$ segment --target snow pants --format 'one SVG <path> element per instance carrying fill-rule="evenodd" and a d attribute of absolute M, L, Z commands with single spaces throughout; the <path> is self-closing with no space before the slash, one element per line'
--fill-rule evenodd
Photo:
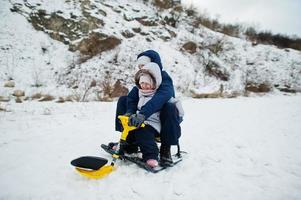
<path fill-rule="evenodd" d="M 181 129 L 180 124 L 181 120 L 178 114 L 178 111 L 175 105 L 175 104 L 166 102 L 160 111 L 161 131 L 159 135 L 160 135 L 160 139 L 162 144 L 165 145 L 177 145 L 179 141 L 179 139 L 181 135 Z M 117 117 L 126 113 L 127 109 L 127 96 L 123 96 L 118 99 L 116 112 L 115 123 L 115 130 L 121 132 L 122 130 L 122 126 Z"/>
<path fill-rule="evenodd" d="M 143 128 L 141 128 L 130 131 L 126 140 L 127 144 L 131 146 L 131 148 L 137 146 L 140 148 L 142 155 L 143 160 L 146 161 L 149 159 L 153 159 L 158 160 L 159 151 L 155 140 L 155 136 L 159 133 L 152 127 L 153 126 L 147 125 Z"/>

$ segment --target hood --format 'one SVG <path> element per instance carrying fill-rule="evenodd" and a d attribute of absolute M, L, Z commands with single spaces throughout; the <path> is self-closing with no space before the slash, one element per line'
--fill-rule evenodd
<path fill-rule="evenodd" d="M 152 60 L 150 61 L 156 63 L 159 67 L 162 72 L 163 67 L 161 61 L 161 59 L 159 55 L 156 51 L 152 50 L 148 50 L 146 51 L 145 51 L 141 53 L 137 56 L 137 59 L 142 56 L 146 56 L 150 58 Z"/>

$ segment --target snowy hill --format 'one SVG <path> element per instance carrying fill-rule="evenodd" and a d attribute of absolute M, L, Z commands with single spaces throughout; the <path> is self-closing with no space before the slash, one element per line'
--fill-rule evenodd
<path fill-rule="evenodd" d="M 301 52 L 290 49 L 279 49 L 273 46 L 263 45 L 254 45 L 246 40 L 230 37 L 210 30 L 200 25 L 194 25 L 195 18 L 191 16 L 180 6 L 168 9 L 160 9 L 148 1 L 132 0 L 102 1 L 93 0 L 79 1 L 75 0 L 67 1 L 10 0 L 1 2 L 0 14 L 2 19 L 0 23 L 1 30 L 0 45 L 0 95 L 2 99 L 9 99 L 16 89 L 25 91 L 25 99 L 41 98 L 41 94 L 47 94 L 55 99 L 84 100 L 107 100 L 121 94 L 112 94 L 116 85 L 126 91 L 123 87 L 130 88 L 133 83 L 133 75 L 135 71 L 135 61 L 137 54 L 147 49 L 153 49 L 159 52 L 162 58 L 164 68 L 173 78 L 179 96 L 204 97 L 208 96 L 217 97 L 223 96 L 228 97 L 244 95 L 249 91 L 264 92 L 276 92 L 280 90 L 290 92 L 298 92 L 301 88 Z M 14 83 L 15 87 L 5 87 L 10 79 Z M 90 87 L 92 81 L 96 87 Z M 109 86 L 111 92 L 106 92 Z"/>

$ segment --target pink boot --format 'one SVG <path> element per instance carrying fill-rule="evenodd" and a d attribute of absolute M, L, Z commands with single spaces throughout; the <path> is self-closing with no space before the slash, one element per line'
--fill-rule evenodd
<path fill-rule="evenodd" d="M 146 164 L 152 168 L 154 168 L 158 166 L 158 161 L 154 159 L 151 159 L 147 160 Z"/>

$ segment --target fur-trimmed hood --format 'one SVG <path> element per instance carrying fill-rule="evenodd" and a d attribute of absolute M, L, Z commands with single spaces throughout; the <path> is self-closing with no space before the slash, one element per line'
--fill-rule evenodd
<path fill-rule="evenodd" d="M 141 76 L 141 75 L 145 74 L 149 74 L 151 77 L 155 85 L 155 89 L 158 89 L 162 82 L 161 70 L 158 64 L 154 63 L 155 62 L 151 62 L 149 63 L 148 63 L 141 69 L 135 74 L 135 83 L 138 88 L 141 89 L 140 85 L 139 84 L 139 80 Z"/>

